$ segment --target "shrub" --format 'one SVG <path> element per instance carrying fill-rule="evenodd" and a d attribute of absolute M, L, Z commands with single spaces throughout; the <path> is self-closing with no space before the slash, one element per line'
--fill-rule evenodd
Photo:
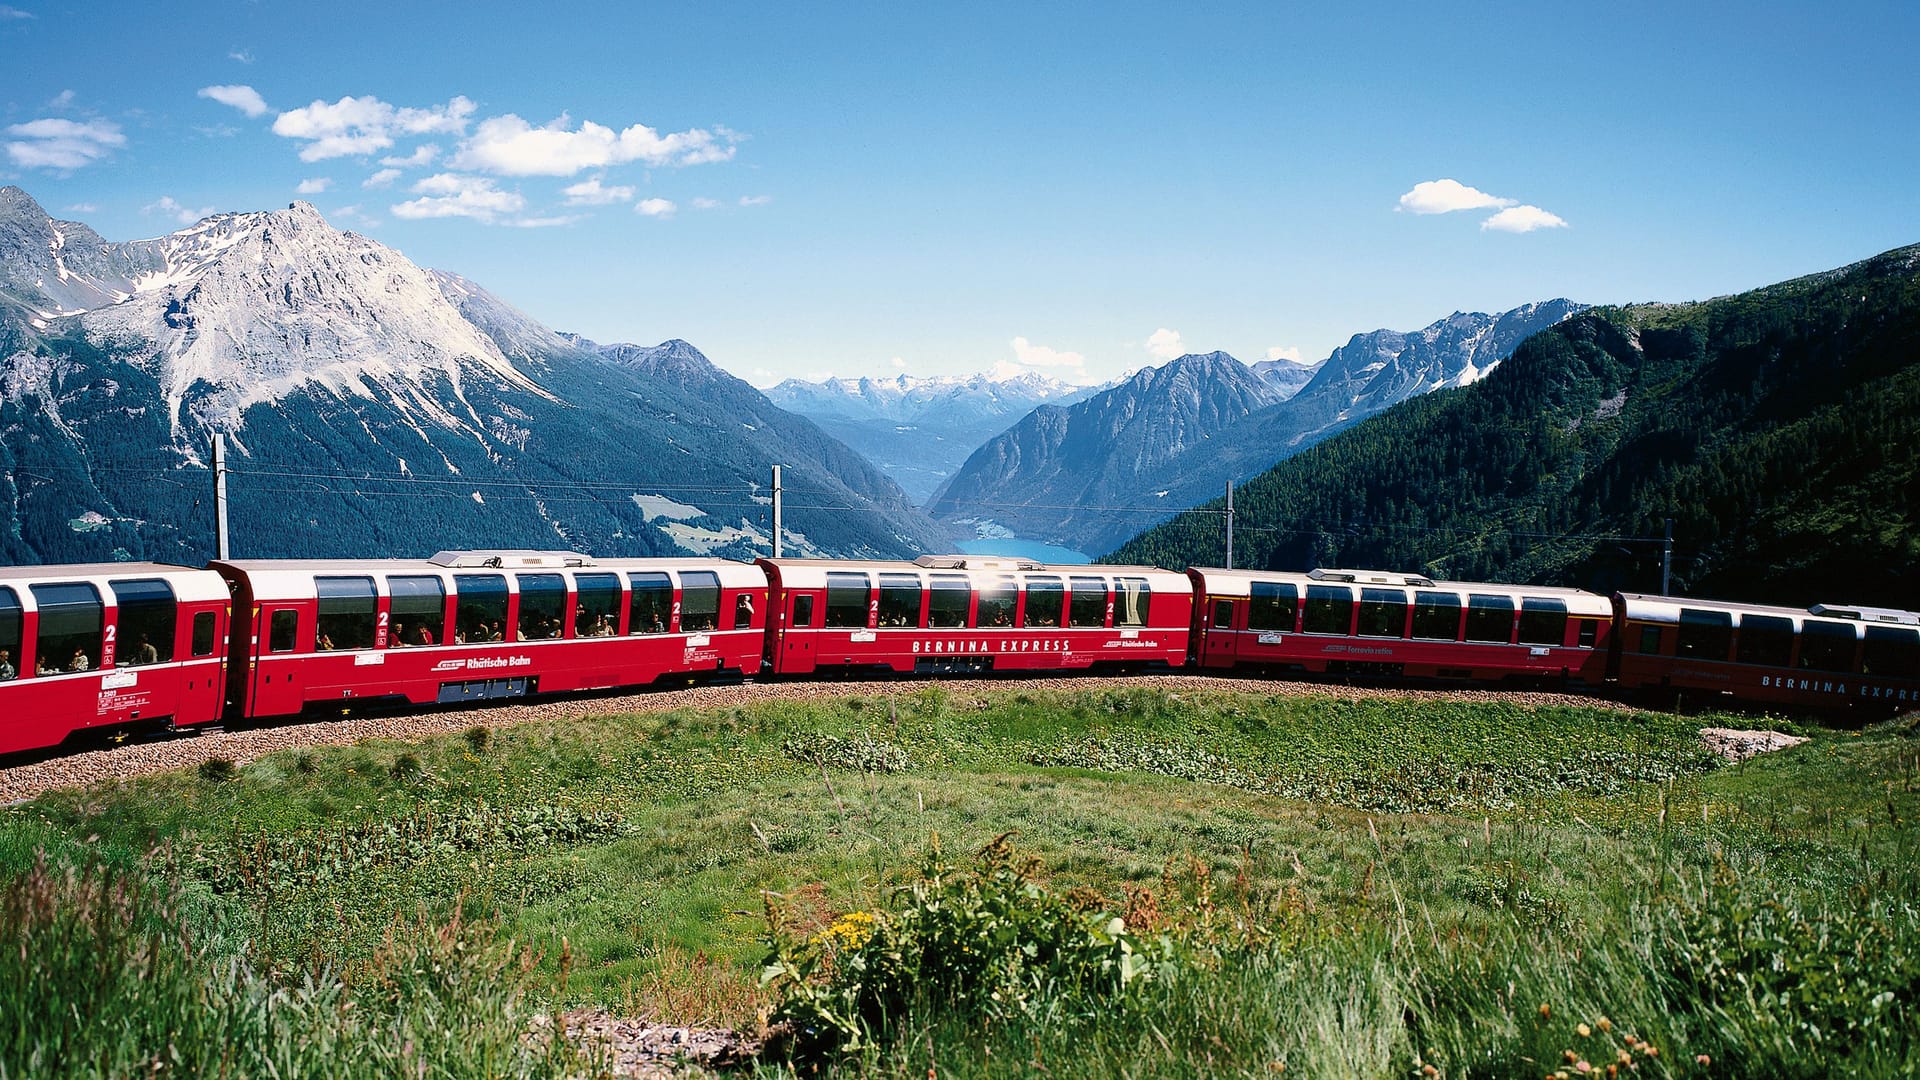
<path fill-rule="evenodd" d="M 220 783 L 232 780 L 238 775 L 237 767 L 230 758 L 216 757 L 203 762 L 198 768 L 198 775 L 204 780 L 214 783 Z"/>

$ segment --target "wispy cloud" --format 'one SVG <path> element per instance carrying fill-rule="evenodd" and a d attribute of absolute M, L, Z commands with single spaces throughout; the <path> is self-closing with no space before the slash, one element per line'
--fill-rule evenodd
<path fill-rule="evenodd" d="M 437 157 L 440 148 L 434 144 L 423 144 L 416 147 L 411 154 L 403 156 L 390 156 L 381 158 L 379 163 L 385 166 L 401 168 L 421 167 L 431 163 Z"/>
<path fill-rule="evenodd" d="M 1163 327 L 1156 330 L 1144 343 L 1146 350 L 1156 357 L 1165 360 L 1170 360 L 1185 354 L 1188 350 L 1179 332 Z"/>
<path fill-rule="evenodd" d="M 296 192 L 300 194 L 316 194 L 325 192 L 331 188 L 333 180 L 327 177 L 303 179 L 297 186 Z"/>
<path fill-rule="evenodd" d="M 237 109 L 250 118 L 258 117 L 268 112 L 268 106 L 258 92 L 248 84 L 204 86 L 197 92 L 197 96 L 210 99 Z"/>
<path fill-rule="evenodd" d="M 662 198 L 649 198 L 640 201 L 635 207 L 636 212 L 649 217 L 662 218 L 672 216 L 677 208 L 676 204 L 670 200 Z"/>
<path fill-rule="evenodd" d="M 1086 358 L 1080 353 L 1061 350 L 1034 343 L 1022 336 L 1013 338 L 1009 344 L 1014 353 L 1013 361 L 1001 360 L 995 364 L 992 373 L 996 378 L 1007 378 L 1034 373 L 1036 369 L 1045 369 L 1070 381 L 1081 382 L 1088 381 L 1089 377 L 1086 367 Z"/>
<path fill-rule="evenodd" d="M 624 185 L 607 186 L 602 184 L 601 178 L 597 176 L 561 189 L 568 205 L 578 206 L 605 205 L 628 201 L 634 198 L 637 188 Z"/>
<path fill-rule="evenodd" d="M 737 136 L 723 128 L 712 131 L 697 128 L 666 135 L 640 123 L 618 131 L 586 120 L 577 130 L 569 130 L 570 119 L 565 115 L 538 129 L 517 115 L 509 114 L 481 121 L 453 159 L 454 166 L 508 176 L 571 176 L 585 170 L 638 161 L 649 166 L 685 166 L 727 160 L 734 156 Z"/>
<path fill-rule="evenodd" d="M 77 213 L 86 213 L 97 212 L 99 208 L 97 204 L 83 202 L 69 205 L 63 208 L 64 212 Z"/>
<path fill-rule="evenodd" d="M 47 107 L 56 110 L 63 110 L 72 106 L 76 97 L 75 91 L 71 89 L 65 89 L 47 102 Z"/>
<path fill-rule="evenodd" d="M 252 65 L 255 61 L 255 56 L 250 50 L 242 49 L 236 49 L 228 53 L 229 58 L 245 65 Z"/>
<path fill-rule="evenodd" d="M 377 171 L 364 180 L 361 186 L 367 189 L 375 189 L 388 187 L 403 175 L 402 170 L 389 167 Z"/>
<path fill-rule="evenodd" d="M 1483 231 L 1499 231 L 1513 233 L 1525 233 L 1545 228 L 1566 228 L 1569 224 L 1559 216 L 1532 205 L 1521 205 L 1502 210 L 1480 223 Z"/>
<path fill-rule="evenodd" d="M 500 190 L 491 178 L 445 173 L 440 173 L 415 183 L 411 190 L 422 197 L 391 206 L 394 216 L 409 219 L 464 217 L 492 224 L 506 215 L 516 214 L 525 207 L 525 199 L 517 192 Z"/>
<path fill-rule="evenodd" d="M 1397 209 L 1418 214 L 1438 214 L 1467 210 L 1514 206 L 1517 200 L 1495 196 L 1448 178 L 1418 183 L 1399 199 Z"/>
<path fill-rule="evenodd" d="M 743 196 L 738 200 L 738 204 L 743 207 L 749 207 L 769 204 L 773 200 L 771 195 L 754 195 L 752 196 Z"/>
<path fill-rule="evenodd" d="M 721 205 L 718 200 L 708 197 L 695 197 L 690 201 L 690 205 L 697 209 L 713 209 Z"/>
<path fill-rule="evenodd" d="M 117 124 L 103 120 L 81 122 L 60 118 L 43 118 L 7 127 L 5 133 L 13 138 L 4 145 L 8 156 L 14 164 L 22 167 L 67 170 L 77 169 L 105 158 L 115 149 L 125 145 L 126 140 Z"/>
<path fill-rule="evenodd" d="M 172 219 L 183 225 L 192 224 L 214 213 L 214 207 L 207 207 L 195 209 L 184 206 L 169 195 L 163 195 L 158 200 L 143 207 L 141 212 L 149 214 L 159 213 Z"/>
<path fill-rule="evenodd" d="M 476 106 L 464 96 L 456 96 L 443 105 L 425 108 L 397 107 L 372 96 L 348 97 L 332 103 L 317 100 L 306 106 L 278 114 L 272 128 L 275 134 L 305 142 L 299 156 L 304 161 L 315 161 L 344 156 L 375 153 L 393 146 L 396 135 L 461 134 Z"/>
<path fill-rule="evenodd" d="M 1271 346 L 1266 351 L 1265 356 L 1268 361 L 1286 360 L 1297 363 L 1304 363 L 1302 352 L 1299 346 Z"/>
<path fill-rule="evenodd" d="M 36 17 L 33 13 L 7 5 L 0 5 L 0 21 L 32 19 Z"/>

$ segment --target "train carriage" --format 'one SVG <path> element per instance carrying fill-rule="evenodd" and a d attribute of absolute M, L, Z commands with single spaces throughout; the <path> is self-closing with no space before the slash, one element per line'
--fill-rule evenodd
<path fill-rule="evenodd" d="M 209 571 L 149 563 L 0 568 L 0 754 L 56 745 L 80 733 L 205 724 L 220 718 L 230 600 L 224 581 Z"/>
<path fill-rule="evenodd" d="M 1672 694 L 1687 692 L 1762 704 L 1815 709 L 1858 708 L 1909 709 L 1920 703 L 1920 613 L 1843 605 L 1819 605 L 1801 609 L 1624 593 L 1613 598 L 1617 630 L 1614 663 L 1621 689 Z"/>
<path fill-rule="evenodd" d="M 244 625 L 233 634 L 227 710 L 233 718 L 284 716 L 373 699 L 414 704 L 443 704 L 648 684 L 665 680 L 744 676 L 759 670 L 766 592 L 765 575 L 751 565 L 715 559 L 594 559 L 571 552 L 442 552 L 429 560 L 315 561 L 235 561 L 210 564 L 230 584 Z"/>
<path fill-rule="evenodd" d="M 1606 597 L 1573 589 L 1438 581 L 1422 576 L 1375 571 L 1323 569 L 1300 573 L 1193 568 L 1195 663 L 1209 669 L 1255 668 L 1316 674 L 1354 674 L 1492 682 L 1511 680 L 1553 680 L 1597 686 L 1604 681 L 1612 609 Z"/>
<path fill-rule="evenodd" d="M 923 556 L 913 562 L 763 559 L 774 620 L 767 638 L 766 669 L 778 675 L 800 675 L 823 669 L 935 673 L 1133 669 L 1180 666 L 1188 645 L 1191 584 L 1184 575 L 1147 567 L 1048 565 L 1028 560 L 977 556 Z"/>

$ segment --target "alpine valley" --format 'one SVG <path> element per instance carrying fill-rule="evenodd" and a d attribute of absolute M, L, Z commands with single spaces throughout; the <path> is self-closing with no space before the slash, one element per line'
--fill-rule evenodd
<path fill-rule="evenodd" d="M 198 563 L 214 550 L 208 451 L 212 434 L 225 434 L 232 454 L 230 518 L 237 557 L 368 557 L 463 547 L 575 548 L 605 555 L 711 554 L 746 558 L 767 550 L 770 465 L 781 462 L 795 496 L 784 523 L 788 553 L 897 558 L 946 547 L 944 533 L 883 473 L 831 436 L 716 367 L 688 342 L 607 346 L 547 329 L 462 277 L 423 268 L 369 238 L 332 228 L 312 206 L 212 216 L 167 237 L 112 244 L 83 224 L 53 219 L 19 187 L 0 187 L 0 562 L 146 559 Z"/>

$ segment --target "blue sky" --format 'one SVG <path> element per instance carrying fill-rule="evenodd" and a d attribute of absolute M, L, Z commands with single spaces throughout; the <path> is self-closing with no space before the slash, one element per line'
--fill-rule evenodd
<path fill-rule="evenodd" d="M 1920 4 L 1381 5 L 1003 6 L 600 5 L 370 4 L 3 2 L 0 14 L 0 178 L 115 240 L 158 235 L 201 213 L 312 201 L 336 225 L 370 234 L 423 264 L 463 273 L 545 323 L 604 341 L 688 338 L 721 365 L 763 384 L 779 377 L 1030 369 L 1079 379 L 1106 378 L 1184 350 L 1319 358 L 1359 330 L 1418 327 L 1456 310 L 1498 310 L 1558 295 L 1590 302 L 1701 299 L 1828 268 L 1920 239 Z"/>

